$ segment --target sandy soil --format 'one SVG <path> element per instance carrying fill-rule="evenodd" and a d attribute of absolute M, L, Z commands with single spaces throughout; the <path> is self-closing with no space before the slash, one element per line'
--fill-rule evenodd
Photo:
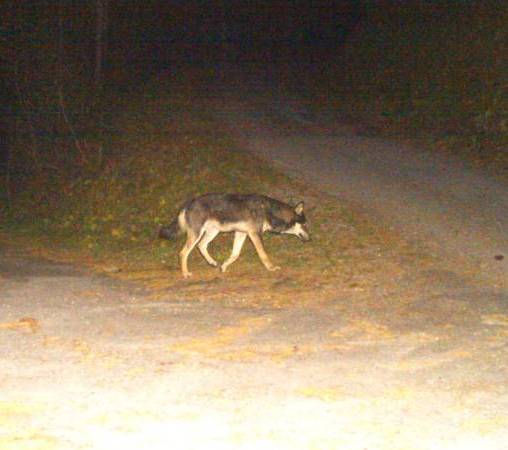
<path fill-rule="evenodd" d="M 395 282 L 380 269 L 365 290 L 360 284 L 336 282 L 327 287 L 327 296 L 305 294 L 301 302 L 296 288 L 293 301 L 280 304 L 264 293 L 258 299 L 234 291 L 231 295 L 206 297 L 206 288 L 195 298 L 176 288 L 153 292 L 70 265 L 36 259 L 17 248 L 0 246 L 0 446 L 1 450 L 105 449 L 346 449 L 351 450 L 508 449 L 508 295 L 498 271 L 493 279 L 472 273 L 468 264 L 443 256 L 443 263 L 431 266 L 410 261 Z M 294 161 L 312 161 L 312 153 L 307 139 L 298 153 L 285 152 Z M 273 274 L 273 290 L 291 282 L 283 272 Z M 267 133 L 254 136 L 252 148 L 265 148 Z M 315 176 L 317 168 L 309 163 L 307 170 L 329 188 L 334 179 Z M 271 149 L 291 148 L 270 135 Z M 219 281 L 226 291 L 233 272 Z M 388 265 L 399 256 L 388 254 L 383 261 Z M 426 230 L 422 226 L 422 244 L 428 244 Z M 481 245 L 481 253 L 492 249 Z M 373 192 L 365 180 L 366 192 Z"/>
<path fill-rule="evenodd" d="M 468 285 L 468 281 L 451 272 L 427 270 L 406 275 L 397 288 L 386 289 L 382 284 L 371 293 L 337 287 L 335 296 L 324 302 L 319 300 L 272 306 L 269 300 L 256 302 L 180 299 L 177 291 L 155 296 L 134 286 L 100 276 L 72 266 L 34 259 L 16 249 L 2 248 L 0 259 L 0 448 L 8 450 L 37 449 L 170 449 L 268 449 L 505 449 L 508 438 L 508 313 L 506 292 Z"/>

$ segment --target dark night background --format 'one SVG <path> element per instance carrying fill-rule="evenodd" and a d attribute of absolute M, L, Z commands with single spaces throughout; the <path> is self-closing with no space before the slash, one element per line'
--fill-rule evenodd
<path fill-rule="evenodd" d="M 358 2 L 220 2 L 152 2 L 135 3 L 131 2 L 116 2 L 111 5 L 111 20 L 110 41 L 115 54 L 111 57 L 121 61 L 131 74 L 145 77 L 162 69 L 177 70 L 183 66 L 208 66 L 225 71 L 227 65 L 262 64 L 276 69 L 289 64 L 296 75 L 301 65 L 306 65 L 320 60 L 325 53 L 329 58 L 343 42 L 347 33 L 360 18 L 361 8 Z"/>
<path fill-rule="evenodd" d="M 307 2 L 155 1 L 137 2 L 120 0 L 105 2 L 107 9 L 103 82 L 100 97 L 112 92 L 124 92 L 162 71 L 174 77 L 185 77 L 186 71 L 206 68 L 213 78 L 223 79 L 241 70 L 244 76 L 258 77 L 265 82 L 298 86 L 301 77 L 310 73 L 327 58 L 332 58 L 360 18 L 365 5 L 354 1 L 332 2 Z M 94 67 L 97 1 L 33 1 L 5 2 L 2 6 L 1 48 L 3 57 L 2 110 L 2 155 L 5 164 L 6 142 L 13 139 L 14 116 L 23 115 L 21 110 L 31 103 L 33 110 L 29 113 L 38 116 L 32 123 L 37 135 L 48 134 L 55 125 L 40 117 L 46 109 L 56 109 L 53 83 L 58 80 L 67 95 L 68 108 L 73 109 L 73 99 L 82 104 L 85 98 L 98 93 L 92 86 Z"/>
<path fill-rule="evenodd" d="M 336 110 L 340 116 L 367 123 L 375 132 L 422 134 L 445 139 L 450 136 L 465 138 L 464 146 L 481 155 L 504 153 L 507 129 L 506 104 L 506 8 L 502 2 L 470 2 L 322 1 L 239 2 L 227 1 L 61 1 L 4 1 L 1 6 L 0 46 L 2 57 L 2 168 L 20 152 L 14 149 L 24 141 L 41 152 L 64 136 L 74 133 L 77 140 L 83 133 L 96 133 L 98 125 L 107 126 L 107 117 L 118 102 L 125 101 L 129 93 L 158 76 L 172 80 L 199 79 L 209 95 L 233 88 L 275 90 L 314 100 L 312 107 Z M 95 77 L 98 5 L 105 7 L 104 36 L 101 42 L 103 55 L 99 82 Z M 23 166 L 22 158 L 17 158 L 19 171 Z"/>

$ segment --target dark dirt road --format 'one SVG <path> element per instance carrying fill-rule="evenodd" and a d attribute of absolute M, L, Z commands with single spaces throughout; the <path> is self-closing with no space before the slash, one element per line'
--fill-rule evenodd
<path fill-rule="evenodd" d="M 242 147 L 272 162 L 292 176 L 299 178 L 366 211 L 378 220 L 398 230 L 403 236 L 427 247 L 432 253 L 450 261 L 455 270 L 464 270 L 489 284 L 508 288 L 508 182 L 474 168 L 466 162 L 443 155 L 429 149 L 411 147 L 407 144 L 362 135 L 361 127 L 349 126 L 327 122 L 326 118 L 309 116 L 308 109 L 297 104 L 288 109 L 288 102 L 277 98 L 255 96 L 251 95 L 242 100 L 228 98 L 220 109 L 221 116 Z"/>

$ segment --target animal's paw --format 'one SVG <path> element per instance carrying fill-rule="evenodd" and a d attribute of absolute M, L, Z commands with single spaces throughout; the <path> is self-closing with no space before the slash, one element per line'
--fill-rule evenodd
<path fill-rule="evenodd" d="M 187 279 L 192 277 L 192 273 L 190 272 L 185 272 L 184 274 L 183 272 L 183 276 L 186 280 Z"/>
<path fill-rule="evenodd" d="M 281 267 L 279 266 L 270 266 L 266 268 L 268 269 L 268 270 L 273 272 L 274 271 L 282 270 L 281 269 Z"/>
<path fill-rule="evenodd" d="M 228 266 L 223 264 L 220 266 L 220 270 L 222 273 L 226 272 Z"/>

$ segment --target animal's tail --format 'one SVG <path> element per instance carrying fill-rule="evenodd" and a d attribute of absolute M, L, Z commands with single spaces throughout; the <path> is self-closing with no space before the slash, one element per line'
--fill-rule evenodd
<path fill-rule="evenodd" d="M 184 210 L 170 224 L 166 226 L 162 226 L 159 230 L 159 235 L 158 233 L 159 238 L 171 240 L 177 237 L 183 233 L 183 216 Z"/>

